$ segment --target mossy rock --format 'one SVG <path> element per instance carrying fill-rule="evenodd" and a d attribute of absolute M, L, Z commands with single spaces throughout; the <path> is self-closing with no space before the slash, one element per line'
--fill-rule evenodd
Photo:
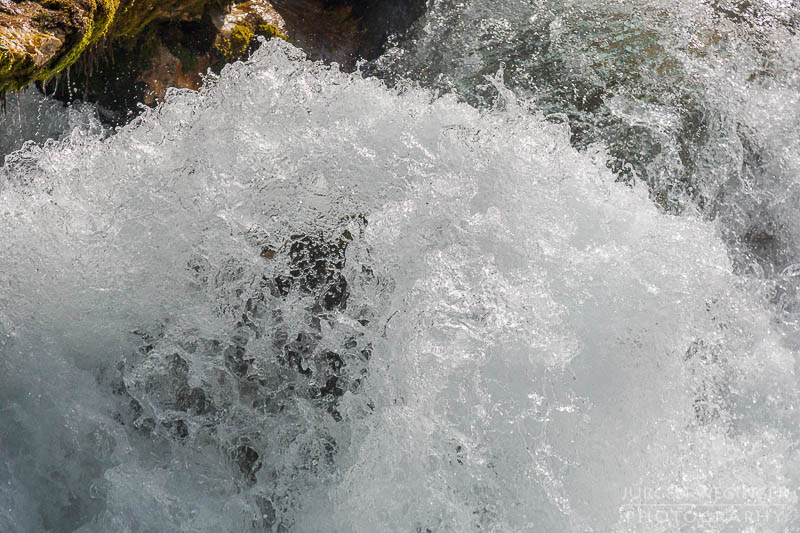
<path fill-rule="evenodd" d="M 0 11 L 0 96 L 11 90 L 18 90 L 33 82 L 46 82 L 75 63 L 88 50 L 96 47 L 102 42 L 105 48 L 123 42 L 121 48 L 136 49 L 138 41 L 152 32 L 154 23 L 166 20 L 200 21 L 211 12 L 223 12 L 227 0 L 35 0 L 15 5 L 13 9 Z"/>
<path fill-rule="evenodd" d="M 230 31 L 230 36 L 222 38 L 216 46 L 216 50 L 223 61 L 228 62 L 232 61 L 245 55 L 255 35 L 254 31 L 243 25 L 237 25 Z"/>
<path fill-rule="evenodd" d="M 232 0 L 26 0 L 7 4 L 0 9 L 0 101 L 8 91 L 16 91 L 29 84 L 49 85 L 59 98 L 71 101 L 75 97 L 101 103 L 101 113 L 108 111 L 111 122 L 121 122 L 138 109 L 138 102 L 152 103 L 161 99 L 167 87 L 197 88 L 208 68 L 218 72 L 226 64 L 246 57 L 257 45 L 258 37 L 287 39 L 286 27 L 299 46 L 304 47 L 311 58 L 355 64 L 355 57 L 372 57 L 384 41 L 395 19 L 407 24 L 417 12 L 406 7 L 424 5 L 423 0 L 287 0 L 272 5 L 268 0 L 248 0 L 231 7 Z M 49 80 L 64 72 L 67 83 L 47 84 Z M 360 39 L 372 44 L 358 44 Z"/>
<path fill-rule="evenodd" d="M 10 90 L 17 90 L 34 81 L 47 81 L 59 72 L 72 65 L 85 50 L 105 35 L 118 9 L 119 0 L 42 0 L 38 2 L 26 2 L 18 5 L 18 9 L 0 12 L 0 96 Z"/>
<path fill-rule="evenodd" d="M 255 35 L 262 36 L 268 38 L 279 38 L 289 42 L 289 38 L 277 27 L 271 24 L 260 24 L 255 31 Z"/>
<path fill-rule="evenodd" d="M 287 36 L 277 27 L 271 24 L 260 24 L 256 27 L 252 29 L 249 25 L 243 24 L 237 24 L 231 30 L 228 36 L 220 36 L 217 40 L 214 49 L 214 53 L 216 61 L 213 64 L 213 69 L 218 72 L 224 65 L 233 61 L 244 58 L 256 48 L 257 38 L 260 36 L 268 39 L 277 38 L 288 40 Z"/>

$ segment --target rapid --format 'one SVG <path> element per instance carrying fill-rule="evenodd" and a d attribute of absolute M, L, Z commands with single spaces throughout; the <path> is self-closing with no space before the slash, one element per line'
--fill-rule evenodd
<path fill-rule="evenodd" d="M 171 90 L 165 102 L 118 129 L 103 126 L 89 105 L 64 108 L 30 91 L 9 99 L 0 137 L 5 163 L 0 172 L 0 532 L 543 532 L 794 531 L 800 529 L 800 386 L 800 6 L 793 1 L 430 0 L 425 14 L 379 58 L 351 73 L 306 59 L 302 51 L 279 39 L 264 42 L 248 61 L 229 65 L 199 91 Z"/>

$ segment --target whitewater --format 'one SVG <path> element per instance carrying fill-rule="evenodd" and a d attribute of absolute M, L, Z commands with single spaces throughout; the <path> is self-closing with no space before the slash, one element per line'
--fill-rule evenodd
<path fill-rule="evenodd" d="M 800 387 L 800 36 L 796 2 L 641 2 L 433 0 L 407 37 L 355 73 L 306 59 L 302 51 L 278 39 L 264 42 L 248 61 L 229 65 L 199 91 L 170 89 L 165 102 L 118 129 L 103 126 L 89 104 L 67 108 L 30 91 L 9 99 L 0 144 L 6 156 L 0 175 L 0 532 L 546 532 L 797 531 L 800 527 Z"/>

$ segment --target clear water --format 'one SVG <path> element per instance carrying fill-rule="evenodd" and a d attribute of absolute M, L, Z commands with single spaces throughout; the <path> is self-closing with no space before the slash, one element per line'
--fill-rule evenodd
<path fill-rule="evenodd" d="M 410 38 L 358 75 L 311 63 L 287 43 L 267 42 L 248 62 L 232 65 L 200 92 L 172 91 L 166 103 L 116 132 L 104 131 L 88 119 L 52 129 L 62 140 L 28 144 L 5 158 L 0 196 L 0 532 L 140 532 L 793 531 L 800 525 L 797 488 L 800 481 L 797 295 L 797 186 L 800 165 L 797 6 L 787 3 L 753 4 L 746 20 L 739 20 L 723 5 L 504 2 L 433 2 Z M 595 86 L 595 104 L 572 108 L 569 99 Z M 567 95 L 572 79 L 586 84 Z"/>
<path fill-rule="evenodd" d="M 67 106 L 58 101 L 43 95 L 32 86 L 19 92 L 7 95 L 4 112 L 0 112 L 0 159 L 21 148 L 24 143 L 28 141 L 43 143 L 51 139 L 59 140 L 75 130 L 99 132 L 102 128 L 95 107 L 79 103 Z"/>

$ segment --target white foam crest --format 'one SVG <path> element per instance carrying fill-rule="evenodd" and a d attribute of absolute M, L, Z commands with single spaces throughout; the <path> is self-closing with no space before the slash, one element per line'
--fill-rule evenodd
<path fill-rule="evenodd" d="M 277 40 L 266 43 L 249 62 L 227 66 L 220 79 L 200 92 L 172 91 L 166 103 L 109 138 L 84 136 L 15 153 L 4 166 L 0 226 L 2 360 L 0 448 L 10 479 L 23 479 L 28 499 L 6 521 L 19 532 L 40 522 L 51 531 L 459 531 L 666 530 L 663 522 L 638 522 L 629 495 L 635 487 L 752 487 L 780 492 L 783 515 L 747 525 L 774 532 L 795 526 L 797 460 L 795 355 L 774 330 L 760 293 L 735 275 L 716 225 L 690 216 L 667 216 L 650 201 L 644 187 L 623 185 L 605 168 L 602 148 L 579 152 L 570 146 L 568 129 L 515 106 L 482 111 L 417 89 L 388 89 L 378 82 L 305 61 L 297 50 Z M 353 233 L 342 271 L 351 292 L 347 304 L 316 317 L 320 350 L 348 345 L 355 332 L 370 343 L 363 374 L 348 360 L 343 376 L 362 380 L 342 393 L 335 418 L 316 401 L 300 375 L 309 361 L 280 366 L 279 331 L 301 331 L 320 289 L 272 294 L 260 283 L 293 269 L 288 244 L 299 235 L 341 235 Z M 264 304 L 267 313 L 247 315 L 257 333 L 245 343 L 256 386 L 237 376 L 223 352 L 250 306 Z M 111 375 L 119 369 L 125 390 L 141 407 L 130 423 L 118 416 Z M 168 396 L 177 382 L 204 394 L 179 409 Z M 281 410 L 255 406 L 262 391 L 288 397 Z M 260 470 L 245 460 L 246 445 L 259 452 Z M 188 436 L 171 438 L 179 414 Z"/>

